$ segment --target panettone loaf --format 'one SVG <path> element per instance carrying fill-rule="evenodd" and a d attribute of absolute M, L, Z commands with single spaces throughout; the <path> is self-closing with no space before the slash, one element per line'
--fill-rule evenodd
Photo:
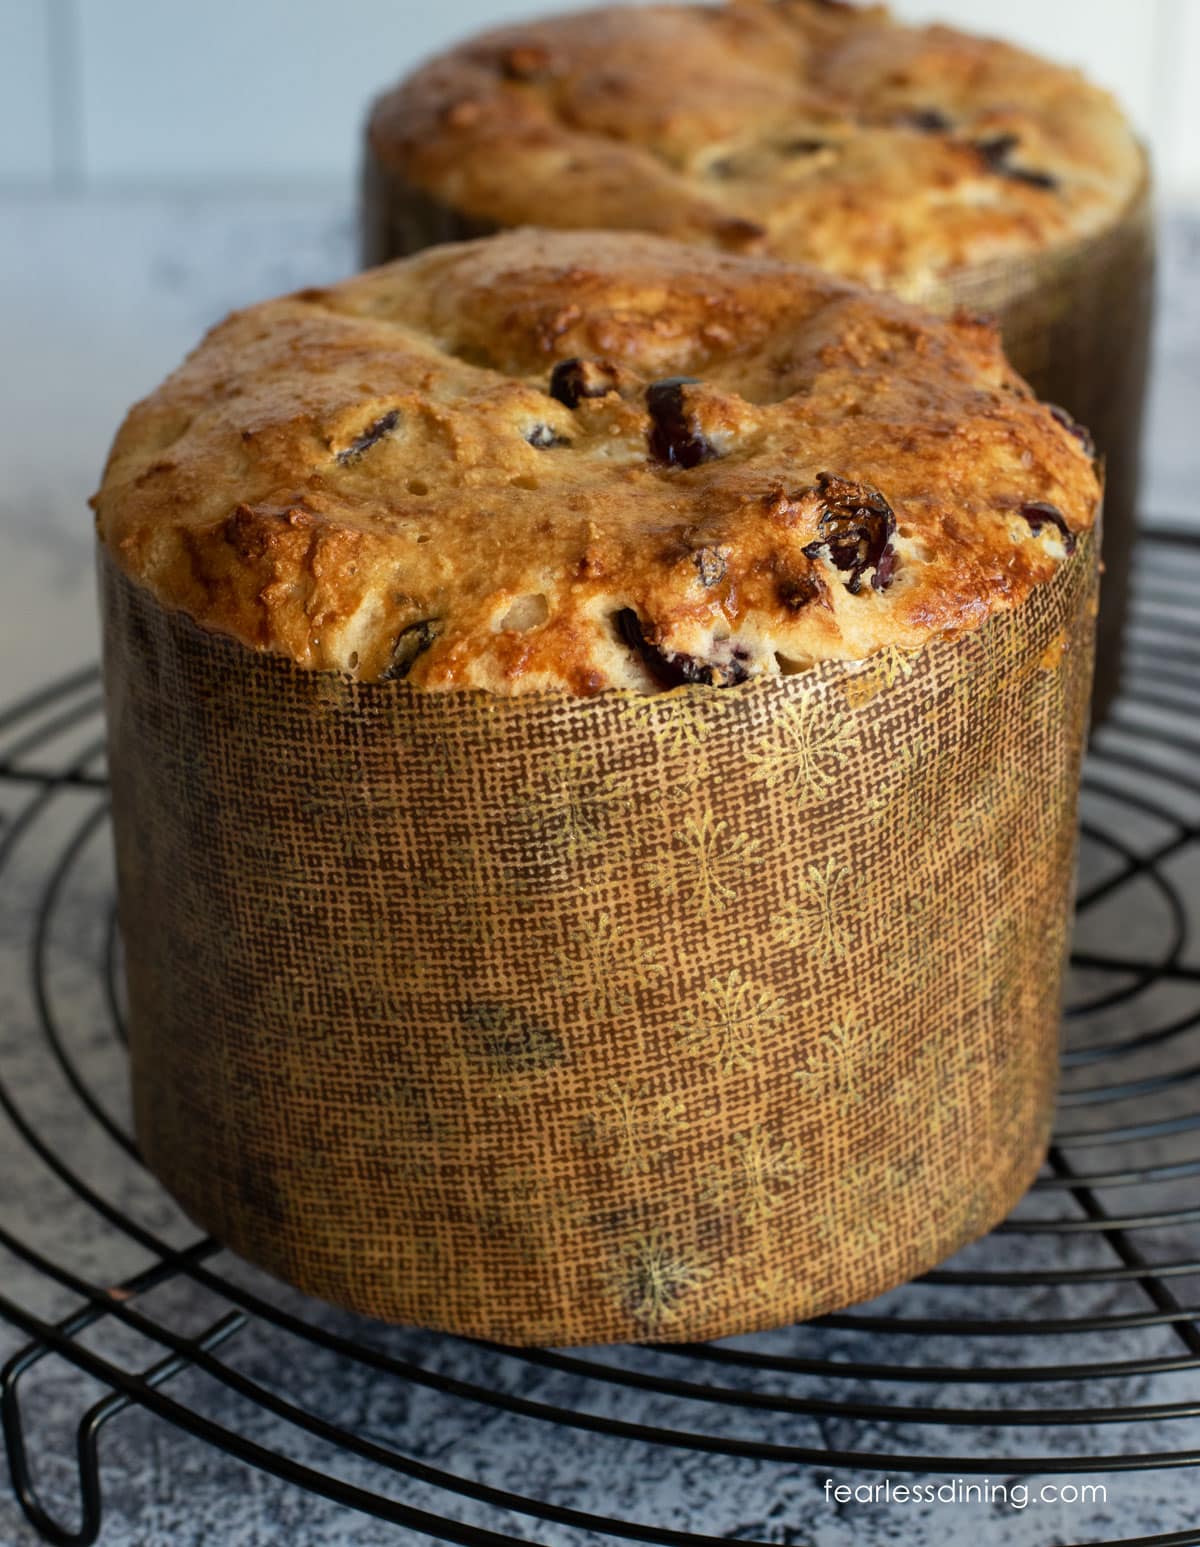
<path fill-rule="evenodd" d="M 919 299 L 954 272 L 1096 236 L 1123 215 L 1145 178 L 1144 156 L 1116 103 L 1081 76 L 1010 45 L 947 28 L 902 26 L 883 8 L 784 0 L 775 4 L 617 6 L 547 17 L 481 35 L 429 62 L 377 101 L 369 123 L 369 145 L 379 164 L 457 215 L 497 229 L 525 224 L 646 230 L 723 250 L 772 253 Z"/>
<path fill-rule="evenodd" d="M 718 1337 L 838 1309 L 922 1272 L 1004 1216 L 1038 1171 L 1050 1131 L 1096 591 L 1099 484 L 1084 436 L 1012 374 L 989 325 L 936 318 L 814 271 L 632 235 L 520 232 L 421 255 L 344 284 L 256 306 L 224 323 L 120 431 L 97 502 L 111 780 L 136 1134 L 146 1164 L 206 1232 L 302 1289 L 372 1315 L 522 1344 Z"/>

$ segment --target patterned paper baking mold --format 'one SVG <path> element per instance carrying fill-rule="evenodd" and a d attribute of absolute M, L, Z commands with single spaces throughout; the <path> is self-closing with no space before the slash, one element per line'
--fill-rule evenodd
<path fill-rule="evenodd" d="M 1041 399 L 1061 407 L 1090 434 L 1106 468 L 1104 561 L 1105 579 L 1098 627 L 1093 718 L 1102 719 L 1119 686 L 1131 551 L 1137 525 L 1140 457 L 1154 297 L 1155 255 L 1152 185 L 1148 159 L 1143 181 L 1119 219 L 1095 236 L 1039 253 L 964 269 L 920 291 L 905 290 L 905 298 L 945 314 L 960 308 L 999 319 L 1007 355 Z M 379 159 L 368 142 L 364 151 L 360 213 L 362 262 L 372 266 L 437 244 L 495 234 L 496 226 L 465 216 L 417 188 Z"/>
<path fill-rule="evenodd" d="M 954 639 L 737 687 L 576 698 L 417 692 L 401 682 L 365 684 L 253 652 L 166 609 L 100 554 L 113 810 L 128 978 L 136 1132 L 147 1163 L 196 1221 L 245 1256 L 313 1294 L 376 1316 L 521 1344 L 710 1338 L 771 1326 L 862 1301 L 928 1268 L 1004 1216 L 1037 1172 L 1049 1133 L 1095 610 L 1096 548 L 1090 537 L 1024 605 Z"/>

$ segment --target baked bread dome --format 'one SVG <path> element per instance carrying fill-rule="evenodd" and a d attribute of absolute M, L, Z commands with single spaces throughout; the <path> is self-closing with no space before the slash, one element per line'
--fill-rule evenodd
<path fill-rule="evenodd" d="M 1004 1217 L 1039 1170 L 1051 1127 L 1096 589 L 1098 480 L 1082 438 L 1011 373 L 989 325 L 938 319 L 816 271 L 630 235 L 523 231 L 424 254 L 338 286 L 256 306 L 222 324 L 120 430 L 97 502 L 111 785 L 136 1135 L 145 1164 L 207 1233 L 300 1288 L 375 1316 L 523 1344 L 718 1337 L 838 1309 L 921 1273 Z"/>
<path fill-rule="evenodd" d="M 642 229 L 719 249 L 771 253 L 917 298 L 960 269 L 1093 236 L 1123 214 L 1145 177 L 1144 156 L 1114 99 L 1077 74 L 1009 45 L 942 27 L 898 25 L 884 8 L 785 0 L 777 4 L 618 6 L 550 17 L 484 34 L 429 62 L 375 104 L 368 141 L 380 164 L 450 211 L 494 228 L 528 224 Z"/>
<path fill-rule="evenodd" d="M 96 504 L 99 532 L 120 567 L 164 603 L 249 646 L 364 680 L 403 676 L 416 688 L 593 694 L 613 687 L 654 692 L 682 681 L 728 684 L 920 644 L 976 626 L 1050 578 L 1097 517 L 1100 487 L 1084 435 L 1033 396 L 1005 361 L 994 327 L 965 317 L 941 320 L 811 269 L 695 250 L 643 234 L 523 232 L 430 252 L 328 288 L 257 305 L 222 322 L 166 384 L 133 411 L 117 438 Z"/>
<path fill-rule="evenodd" d="M 860 7 L 821 0 L 781 0 L 775 4 L 618 6 L 544 18 L 480 35 L 424 65 L 376 102 L 368 123 L 363 212 L 365 262 L 377 263 L 428 245 L 521 225 L 641 229 L 718 250 L 806 262 L 948 313 L 958 307 L 997 317 L 1009 359 L 1045 401 L 1062 405 L 1090 431 L 1106 463 L 1105 556 L 1096 692 L 1105 703 L 1117 689 L 1128 560 L 1136 520 L 1137 474 L 1151 302 L 1153 256 L 1146 158 L 1115 101 L 1079 74 L 997 41 L 942 27 L 901 26 L 882 6 Z"/>

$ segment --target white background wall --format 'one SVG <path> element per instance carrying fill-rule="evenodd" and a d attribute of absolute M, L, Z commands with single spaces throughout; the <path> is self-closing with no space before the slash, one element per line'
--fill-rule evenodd
<path fill-rule="evenodd" d="M 333 6 L 326 0 L 0 0 L 0 183 L 65 189 L 134 184 L 155 186 L 334 181 L 352 175 L 362 110 L 370 95 L 427 53 L 474 28 L 511 17 L 562 8 L 549 0 L 344 0 Z M 1081 67 L 1118 93 L 1157 153 L 1161 179 L 1169 196 L 1200 204 L 1200 0 L 896 0 L 895 9 L 911 19 L 942 19 L 1002 34 Z"/>

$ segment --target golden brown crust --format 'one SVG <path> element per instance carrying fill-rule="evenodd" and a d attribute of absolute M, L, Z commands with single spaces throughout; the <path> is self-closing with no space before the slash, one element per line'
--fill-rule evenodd
<path fill-rule="evenodd" d="M 818 0 L 746 0 L 728 5 L 622 6 L 548 18 L 487 33 L 429 62 L 377 102 L 369 126 L 370 147 L 383 165 L 467 219 L 509 226 L 637 228 L 730 250 L 762 252 L 806 262 L 915 298 L 960 268 L 1042 250 L 1104 230 L 1128 206 L 1145 174 L 1142 154 L 1115 101 L 1077 74 L 1005 44 L 941 27 L 902 27 L 881 7 L 861 8 Z"/>
<path fill-rule="evenodd" d="M 969 318 L 942 320 L 809 269 L 688 248 L 644 234 L 523 231 L 431 251 L 339 284 L 255 306 L 224 321 L 165 384 L 132 411 L 117 437 L 96 504 L 99 533 L 126 572 L 202 625 L 311 667 L 349 671 L 364 679 L 407 673 L 417 687 L 592 693 L 614 686 L 650 691 L 682 679 L 722 683 L 925 642 L 1015 605 L 1050 576 L 1099 508 L 1099 484 L 1086 444 L 1033 396 L 1005 362 L 993 327 Z"/>

